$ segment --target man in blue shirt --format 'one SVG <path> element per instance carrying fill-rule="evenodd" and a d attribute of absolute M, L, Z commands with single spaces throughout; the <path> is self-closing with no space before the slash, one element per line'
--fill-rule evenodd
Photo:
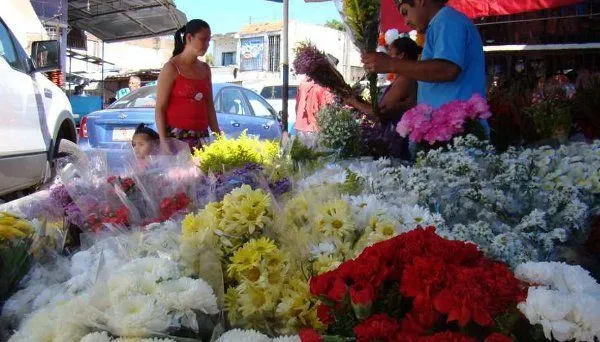
<path fill-rule="evenodd" d="M 446 5 L 447 0 L 394 0 L 399 10 L 405 19 L 407 24 L 421 33 L 426 33 L 426 38 L 421 60 L 417 61 L 394 59 L 384 54 L 378 53 L 363 54 L 362 59 L 366 69 L 371 72 L 384 73 L 397 73 L 418 81 L 418 92 L 417 101 L 437 108 L 449 102 L 456 100 L 467 100 L 476 93 L 484 97 L 486 93 L 485 70 L 485 60 L 482 41 L 478 30 L 465 15 Z M 486 121 L 482 121 L 484 125 L 489 137 L 489 127 Z"/>

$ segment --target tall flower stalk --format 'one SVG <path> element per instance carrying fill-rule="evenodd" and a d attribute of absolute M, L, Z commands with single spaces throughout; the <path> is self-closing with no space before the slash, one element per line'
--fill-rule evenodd
<path fill-rule="evenodd" d="M 346 30 L 350 35 L 355 45 L 363 52 L 375 52 L 378 44 L 380 17 L 380 0 L 336 0 L 336 4 L 346 26 Z M 379 115 L 377 79 L 377 73 L 369 73 L 368 75 L 370 96 L 374 114 Z"/>

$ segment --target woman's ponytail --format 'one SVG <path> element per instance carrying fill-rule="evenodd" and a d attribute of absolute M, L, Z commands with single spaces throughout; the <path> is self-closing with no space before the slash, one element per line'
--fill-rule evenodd
<path fill-rule="evenodd" d="M 174 44 L 173 57 L 178 55 L 183 52 L 185 45 L 186 26 L 184 24 L 184 26 L 177 30 L 174 35 Z"/>

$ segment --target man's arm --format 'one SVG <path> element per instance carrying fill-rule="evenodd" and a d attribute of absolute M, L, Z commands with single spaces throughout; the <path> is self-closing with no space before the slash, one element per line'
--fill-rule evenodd
<path fill-rule="evenodd" d="M 370 72 L 385 73 L 394 73 L 402 75 L 413 80 L 429 82 L 449 82 L 455 80 L 461 72 L 461 68 L 452 62 L 446 60 L 438 59 L 422 61 L 403 60 L 392 58 L 382 53 L 367 53 L 362 55 L 362 61 L 366 70 Z"/>

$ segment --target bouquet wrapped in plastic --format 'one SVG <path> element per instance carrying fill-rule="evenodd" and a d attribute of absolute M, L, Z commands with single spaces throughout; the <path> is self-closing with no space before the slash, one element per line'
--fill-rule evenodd
<path fill-rule="evenodd" d="M 222 277 L 219 269 L 207 274 L 214 279 L 214 285 L 204 280 L 202 273 L 196 278 L 185 277 L 177 262 L 179 258 L 179 226 L 172 221 L 161 224 L 155 224 L 138 231 L 132 231 L 122 234 L 85 234 L 85 244 L 90 246 L 68 258 L 57 258 L 56 262 L 37 266 L 27 277 L 23 288 L 8 300 L 2 313 L 2 320 L 11 321 L 11 341 L 32 341 L 53 340 L 76 341 L 112 341 L 118 338 L 155 338 L 151 341 L 164 341 L 211 340 L 213 333 L 220 323 L 218 297 L 222 295 Z M 202 264 L 219 263 L 218 257 L 209 250 L 204 250 Z"/>
<path fill-rule="evenodd" d="M 131 175 L 132 180 L 141 197 L 136 200 L 135 206 L 142 219 L 142 223 L 160 222 L 165 221 L 180 212 L 184 212 L 193 207 L 196 197 L 196 184 L 199 174 L 197 168 L 192 162 L 188 145 L 178 141 L 171 141 L 173 155 L 155 155 L 147 157 L 143 165 L 132 163 L 127 168 L 127 173 Z M 129 184 L 127 178 L 125 185 Z"/>
<path fill-rule="evenodd" d="M 83 230 L 92 230 L 96 232 L 103 230 L 119 230 L 129 226 L 133 222 L 140 222 L 141 218 L 139 213 L 127 198 L 124 191 L 132 191 L 134 185 L 132 181 L 128 179 L 114 176 L 109 176 L 106 155 L 97 151 L 88 156 L 87 160 L 70 163 L 66 164 L 60 172 L 60 176 L 68 193 L 84 217 Z"/>

